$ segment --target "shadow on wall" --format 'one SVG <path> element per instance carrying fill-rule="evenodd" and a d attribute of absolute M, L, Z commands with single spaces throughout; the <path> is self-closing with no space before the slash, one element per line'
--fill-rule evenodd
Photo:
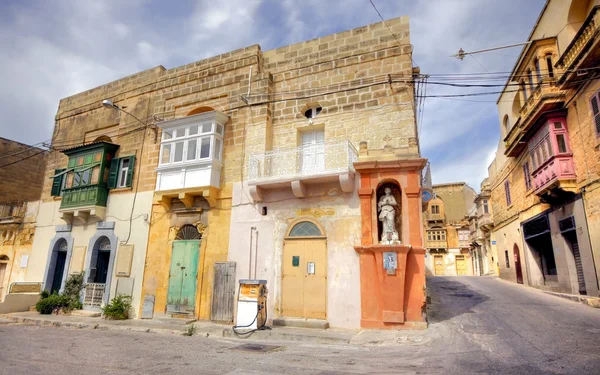
<path fill-rule="evenodd" d="M 472 308 L 490 298 L 455 280 L 455 277 L 449 277 L 437 276 L 435 277 L 427 277 L 427 282 L 428 296 L 431 299 L 428 305 L 428 319 L 430 324 L 438 323 L 466 313 L 472 313 Z"/>

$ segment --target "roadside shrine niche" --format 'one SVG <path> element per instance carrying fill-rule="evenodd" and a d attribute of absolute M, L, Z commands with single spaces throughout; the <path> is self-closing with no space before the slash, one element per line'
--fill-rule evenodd
<path fill-rule="evenodd" d="M 378 233 L 377 237 L 380 244 L 397 244 L 401 243 L 402 223 L 402 210 L 401 208 L 402 196 L 400 188 L 395 181 L 385 181 L 379 185 L 376 192 Z"/>

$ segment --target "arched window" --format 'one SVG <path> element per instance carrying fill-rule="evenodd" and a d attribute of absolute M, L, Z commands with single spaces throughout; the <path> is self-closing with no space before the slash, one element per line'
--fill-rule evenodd
<path fill-rule="evenodd" d="M 293 226 L 289 234 L 290 237 L 308 237 L 321 236 L 323 235 L 321 231 L 317 225 L 309 221 L 301 221 Z"/>
<path fill-rule="evenodd" d="M 553 78 L 554 76 L 553 69 L 552 56 L 553 55 L 549 54 L 545 56 L 546 61 L 548 70 L 548 76 L 549 78 Z"/>
<path fill-rule="evenodd" d="M 528 97 L 527 91 L 526 87 L 525 82 L 526 81 L 522 80 L 520 82 L 520 88 L 522 92 L 524 97 L 524 101 L 527 101 Z"/>
<path fill-rule="evenodd" d="M 536 58 L 534 61 L 535 68 L 536 72 L 536 76 L 537 82 L 538 84 L 542 82 L 542 78 L 540 64 L 539 60 Z"/>
<path fill-rule="evenodd" d="M 0 261 L 8 261 L 9 259 L 9 257 L 5 255 L 1 255 L 0 257 Z"/>
<path fill-rule="evenodd" d="M 109 137 L 105 135 L 101 135 L 103 136 L 98 137 L 93 141 L 96 142 L 103 142 L 112 143 L 112 139 Z"/>
<path fill-rule="evenodd" d="M 506 134 L 508 134 L 509 130 L 509 120 L 508 115 L 505 115 L 503 119 L 503 123 L 504 129 Z"/>
<path fill-rule="evenodd" d="M 174 239 L 179 240 L 199 240 L 201 239 L 201 235 L 198 230 L 194 225 L 187 224 L 182 227 L 177 234 L 176 238 Z"/>
<path fill-rule="evenodd" d="M 214 111 L 214 109 L 210 107 L 206 106 L 202 106 L 202 107 L 195 108 L 195 109 L 189 112 L 186 116 L 190 116 L 202 113 Z"/>

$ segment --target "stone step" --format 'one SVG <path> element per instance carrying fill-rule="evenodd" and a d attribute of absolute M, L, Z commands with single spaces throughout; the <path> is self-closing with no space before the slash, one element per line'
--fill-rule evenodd
<path fill-rule="evenodd" d="M 285 317 L 287 318 L 281 318 L 273 319 L 273 326 L 283 326 L 304 328 L 327 329 L 329 328 L 329 323 L 325 320 L 316 319 L 300 318 L 291 318 Z"/>
<path fill-rule="evenodd" d="M 70 314 L 71 316 L 90 317 L 99 317 L 101 316 L 101 312 L 96 311 L 82 310 L 72 310 Z"/>
<path fill-rule="evenodd" d="M 33 312 L 37 311 L 36 308 L 36 306 L 34 305 L 32 306 L 30 306 L 28 311 Z"/>
<path fill-rule="evenodd" d="M 175 317 L 160 317 L 156 318 L 153 318 L 152 321 L 155 322 L 164 324 L 185 325 L 190 324 L 196 321 L 196 319 L 188 317 L 183 318 Z"/>

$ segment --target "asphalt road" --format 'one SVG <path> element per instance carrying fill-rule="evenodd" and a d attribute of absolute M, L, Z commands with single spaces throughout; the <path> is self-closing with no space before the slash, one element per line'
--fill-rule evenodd
<path fill-rule="evenodd" d="M 238 346 L 247 342 L 129 332 L 98 331 L 5 324 L 0 324 L 0 374 L 253 374 L 472 374 L 600 374 L 600 310 L 547 295 L 542 292 L 489 277 L 435 277 L 427 280 L 432 300 L 430 307 L 430 328 L 422 334 L 421 342 L 403 342 L 389 346 L 362 346 L 264 342 L 278 347 L 263 353 L 239 350 Z"/>

